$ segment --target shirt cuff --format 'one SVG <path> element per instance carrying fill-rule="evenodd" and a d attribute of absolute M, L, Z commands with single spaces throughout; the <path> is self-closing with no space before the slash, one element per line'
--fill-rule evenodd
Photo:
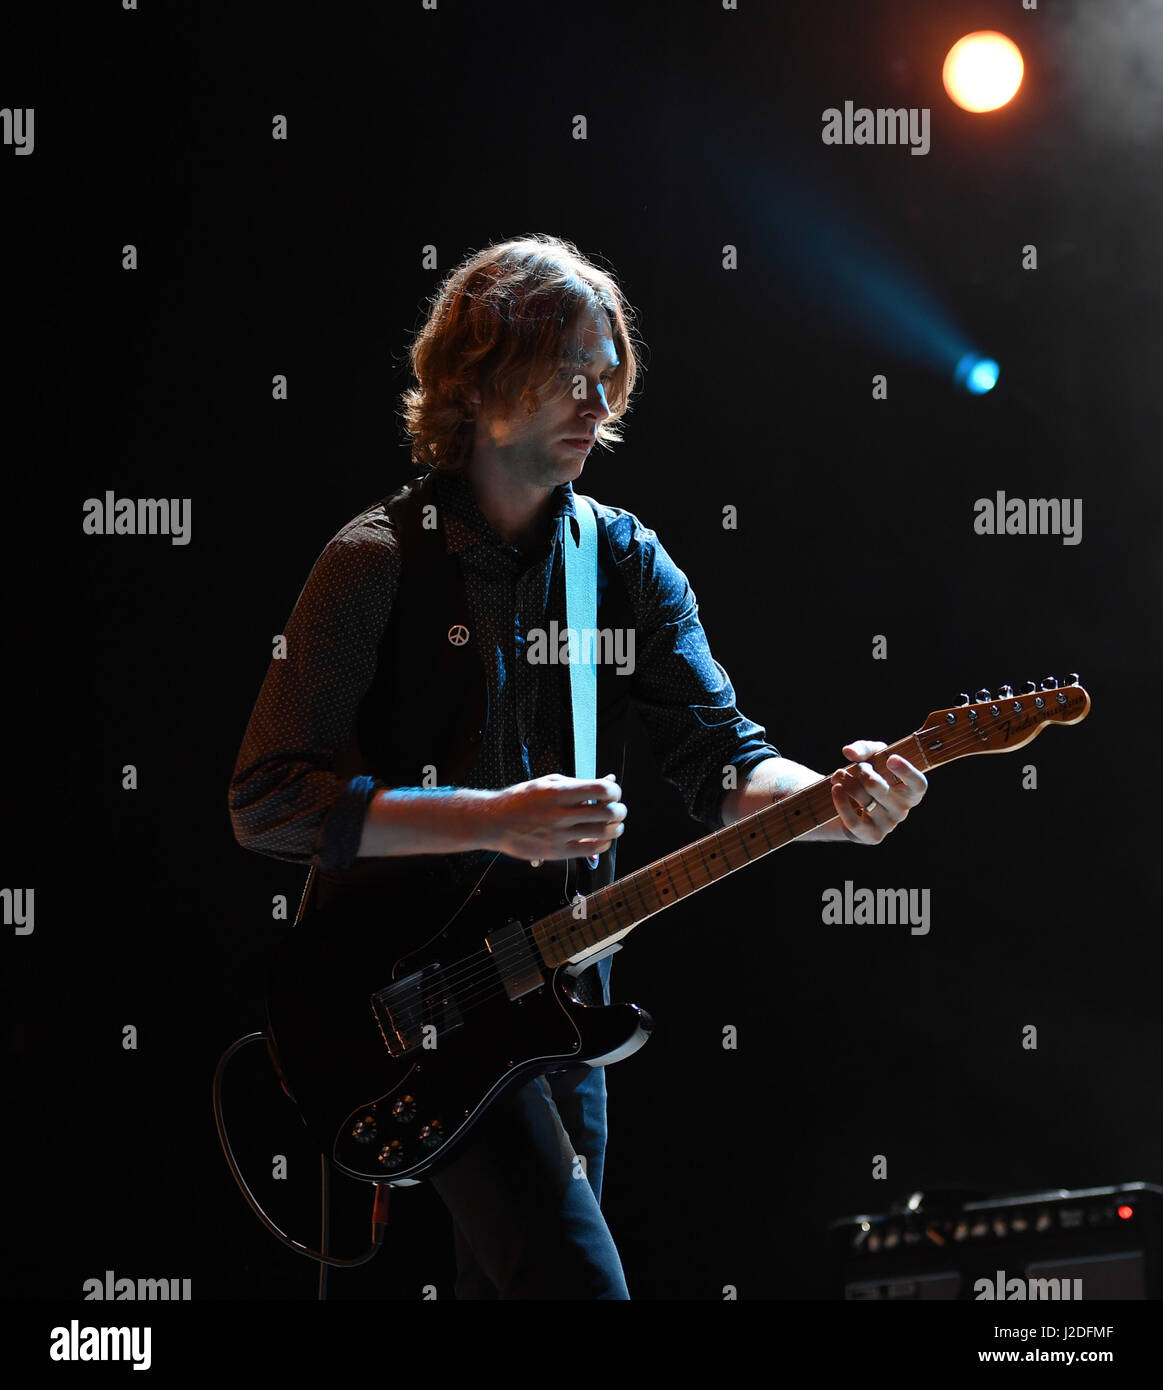
<path fill-rule="evenodd" d="M 773 746 L 767 746 L 763 748 L 750 750 L 729 761 L 737 768 L 736 788 L 743 788 L 748 777 L 755 767 L 771 758 L 778 758 L 784 756 Z M 715 813 L 718 828 L 725 828 L 726 824 L 722 818 L 723 803 L 730 791 L 721 787 L 721 774 L 719 780 L 720 794 Z"/>
<path fill-rule="evenodd" d="M 357 857 L 366 811 L 371 798 L 382 785 L 371 775 L 359 775 L 350 780 L 326 813 L 317 838 L 313 860 L 321 870 L 348 869 Z"/>

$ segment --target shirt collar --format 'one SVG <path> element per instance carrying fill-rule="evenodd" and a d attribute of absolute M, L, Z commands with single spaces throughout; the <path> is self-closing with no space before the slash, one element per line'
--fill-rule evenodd
<path fill-rule="evenodd" d="M 456 553 L 482 543 L 508 551 L 517 549 L 495 531 L 481 511 L 470 481 L 463 469 L 451 470 L 439 469 L 433 471 L 433 481 L 442 510 L 447 552 Z M 571 483 L 567 481 L 555 488 L 552 536 L 559 535 L 563 517 L 572 517 L 571 526 L 577 531 L 576 507 Z"/>

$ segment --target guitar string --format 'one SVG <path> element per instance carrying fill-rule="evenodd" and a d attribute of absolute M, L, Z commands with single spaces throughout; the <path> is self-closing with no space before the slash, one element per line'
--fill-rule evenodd
<path fill-rule="evenodd" d="M 493 970 L 499 962 L 512 959 L 514 954 L 518 956 L 528 953 L 528 949 L 523 940 L 515 943 L 512 947 L 493 952 L 486 950 L 482 950 L 462 958 L 452 967 L 443 973 L 445 979 L 448 984 L 460 987 L 467 983 L 472 971 L 477 968 L 475 963 L 478 959 L 485 964 L 487 973 L 491 974 Z M 640 868 L 617 882 L 626 883 L 640 875 L 644 875 L 648 879 L 654 876 L 653 871 L 664 863 L 664 859 L 671 857 L 668 855 Z M 958 748 L 964 743 L 975 743 L 979 741 L 977 733 L 969 728 L 964 734 L 960 733 L 948 742 L 947 747 L 951 749 Z M 666 901 L 662 901 L 647 915 L 652 915 L 675 902 L 691 895 L 698 888 L 692 888 L 691 893 L 684 893 Z M 913 737 L 921 737 L 936 731 L 940 727 L 935 725 L 933 729 L 920 730 L 915 736 L 911 735 L 899 742 L 906 743 Z M 777 845 L 771 846 L 757 857 L 762 858 L 789 842 L 784 841 Z M 608 893 L 615 885 L 611 884 L 602 889 L 595 890 L 592 896 L 596 896 L 600 893 Z M 709 878 L 708 883 L 699 886 L 704 887 L 726 876 L 725 873 Z M 729 872 L 733 872 L 747 865 L 745 863 L 730 867 Z M 644 898 L 641 885 L 634 885 L 640 896 Z M 687 847 L 683 850 L 671 853 L 686 854 L 693 845 Z M 538 921 L 544 921 L 555 914 L 551 912 Z M 814 787 L 804 788 L 805 793 L 822 784 L 817 782 Z M 468 974 L 461 968 L 458 974 L 458 967 L 469 966 Z M 724 827 L 720 834 L 732 827 Z M 839 817 L 831 816 L 829 822 Z M 601 943 L 586 943 L 596 946 Z M 554 911 L 565 911 L 564 907 Z M 810 833 L 805 830 L 804 834 Z"/>
<path fill-rule="evenodd" d="M 456 992 L 460 997 L 455 1001 L 458 1011 L 462 1014 L 493 996 L 506 994 L 502 980 L 498 978 L 508 967 L 517 965 L 521 958 L 531 954 L 523 932 L 521 939 L 497 951 L 480 950 L 460 959 L 450 969 L 439 972 L 446 994 Z M 706 883 L 696 885 L 691 891 L 662 902 L 643 917 L 637 919 L 632 925 L 637 924 L 667 907 L 690 896 L 695 892 L 746 866 L 746 863 L 728 867 L 728 873 L 710 877 Z M 662 865 L 669 854 L 633 872 L 617 882 L 625 884 L 643 875 L 644 882 L 633 886 L 643 902 L 649 905 L 643 890 L 654 876 L 654 870 Z M 980 725 L 975 728 L 969 726 L 944 742 L 946 751 L 960 749 L 962 745 L 980 743 Z M 912 738 L 923 738 L 936 732 L 946 726 L 936 725 L 931 728 L 920 730 L 898 742 L 906 745 Z M 445 996 L 425 995 L 422 1002 L 427 1012 L 434 1003 L 442 1003 Z M 782 841 L 779 845 L 771 846 L 754 858 L 762 858 L 791 841 Z M 594 897 L 601 893 L 608 893 L 615 885 L 611 884 L 602 889 L 595 890 Z M 822 783 L 818 783 L 802 790 L 808 794 Z M 683 850 L 670 852 L 681 855 L 688 852 L 691 846 Z M 544 921 L 555 914 L 551 912 L 538 921 Z M 1047 717 L 1042 720 L 1043 724 L 1051 721 Z M 724 827 L 720 834 L 733 827 Z M 1014 745 L 1014 751 L 1023 745 Z M 839 818 L 833 815 L 829 821 Z M 624 896 L 631 896 L 628 890 Z M 595 946 L 600 946 L 602 938 Z M 485 987 L 473 989 L 478 985 Z"/>
<path fill-rule="evenodd" d="M 529 949 L 523 938 L 511 946 L 497 951 L 481 950 L 462 958 L 446 971 L 441 971 L 446 988 L 464 989 L 472 982 L 474 974 L 481 979 L 493 979 L 495 971 L 515 962 L 518 958 L 529 953 Z M 963 744 L 980 742 L 978 731 L 969 727 L 964 733 L 959 733 L 947 741 L 946 748 L 950 750 L 957 749 Z M 646 916 L 652 915 L 675 902 L 689 896 L 700 887 L 705 887 L 728 875 L 722 874 L 710 878 L 708 882 L 667 901 L 662 902 Z M 659 859 L 635 871 L 619 882 L 626 883 L 643 874 L 648 881 L 653 875 L 653 870 L 662 865 L 664 859 Z M 921 730 L 899 742 L 907 744 L 912 737 L 922 737 L 937 731 L 943 726 L 934 726 L 934 728 Z M 772 846 L 757 857 L 762 857 L 789 842 L 784 840 L 780 845 Z M 592 896 L 609 891 L 614 885 L 608 885 L 603 889 L 596 890 Z M 634 884 L 641 898 L 646 901 L 642 890 L 642 885 Z M 728 872 L 732 872 L 747 865 L 741 864 L 730 868 Z M 433 997 L 425 997 L 424 1004 L 430 1004 L 435 1001 Z M 538 921 L 544 921 L 555 913 L 550 913 Z M 683 855 L 693 846 L 688 846 L 686 850 L 676 852 Z M 814 788 L 804 788 L 804 792 L 810 792 Z M 565 911 L 564 907 L 556 911 Z M 480 960 L 480 967 L 475 963 Z M 834 816 L 828 820 L 838 819 Z M 1015 745 L 1015 749 L 1023 745 Z M 596 946 L 601 943 L 591 943 Z M 645 917 L 636 920 L 642 921 Z"/>

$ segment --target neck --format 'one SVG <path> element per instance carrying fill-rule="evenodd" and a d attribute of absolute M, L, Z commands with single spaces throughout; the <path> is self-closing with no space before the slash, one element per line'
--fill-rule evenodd
<path fill-rule="evenodd" d="M 513 546 L 526 547 L 540 543 L 545 539 L 554 510 L 555 484 L 543 485 L 531 483 L 515 475 L 494 458 L 475 457 L 466 465 L 465 472 L 482 513 L 494 530 Z"/>

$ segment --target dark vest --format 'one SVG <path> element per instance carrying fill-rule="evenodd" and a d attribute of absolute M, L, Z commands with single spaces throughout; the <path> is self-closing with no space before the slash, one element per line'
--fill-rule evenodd
<path fill-rule="evenodd" d="M 400 544 L 402 563 L 398 591 L 379 646 L 375 676 L 358 709 L 351 740 L 337 771 L 344 779 L 368 773 L 390 786 L 421 786 L 426 766 L 435 766 L 440 785 L 478 785 L 473 777 L 490 718 L 488 681 L 458 554 L 448 552 L 432 475 L 412 481 L 383 501 Z M 619 676 L 612 663 L 598 666 L 597 776 L 613 770 L 622 779 L 631 676 Z M 416 867 L 413 857 L 359 859 L 348 870 L 316 870 L 308 887 L 310 908 L 321 907 L 347 887 L 385 881 Z M 598 559 L 598 628 L 633 627 L 633 609 L 614 561 L 604 520 L 597 515 Z M 614 881 L 617 841 L 592 871 L 582 862 L 579 887 L 588 892 Z M 564 762 L 558 772 L 574 774 L 572 725 L 568 712 L 568 685 L 564 685 L 567 724 L 558 740 Z M 435 507 L 436 527 L 423 527 L 423 508 L 430 503 Z M 420 856 L 428 868 L 441 859 Z M 567 668 L 555 667 L 564 682 Z"/>

